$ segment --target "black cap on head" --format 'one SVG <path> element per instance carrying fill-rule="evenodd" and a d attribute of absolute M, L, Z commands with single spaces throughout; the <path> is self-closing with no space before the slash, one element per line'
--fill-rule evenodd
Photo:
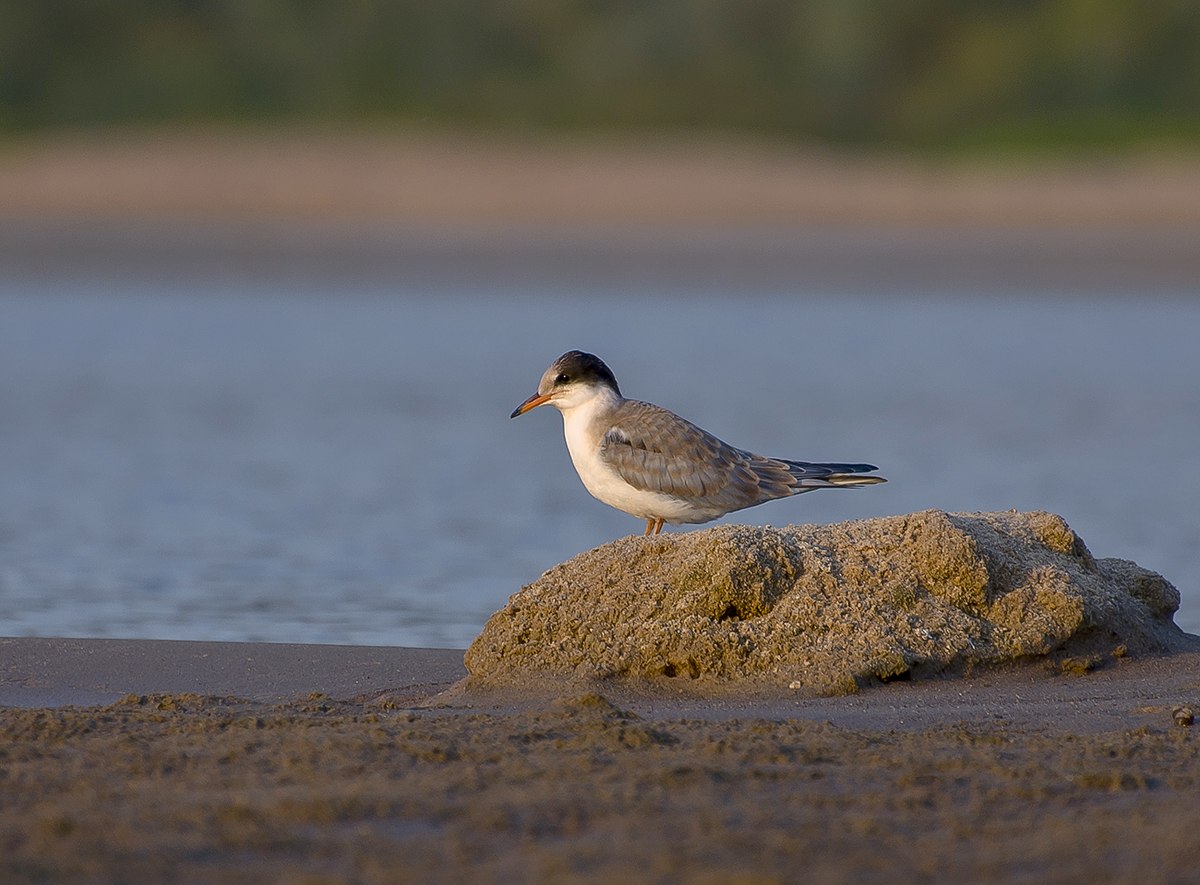
<path fill-rule="evenodd" d="M 576 381 L 598 381 L 607 385 L 620 396 L 618 384 L 612 372 L 604 362 L 595 355 L 576 350 L 572 350 L 562 355 L 552 364 L 551 369 L 555 377 L 555 383 L 567 384 Z"/>

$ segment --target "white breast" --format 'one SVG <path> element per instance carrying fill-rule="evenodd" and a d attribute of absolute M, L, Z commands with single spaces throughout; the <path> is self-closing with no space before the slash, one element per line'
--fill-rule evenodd
<path fill-rule="evenodd" d="M 586 489 L 596 498 L 606 504 L 641 519 L 661 518 L 673 523 L 694 521 L 695 516 L 690 506 L 676 498 L 658 493 L 639 490 L 630 485 L 599 456 L 601 440 L 611 425 L 609 417 L 621 399 L 605 388 L 596 395 L 577 405 L 562 410 L 565 440 L 573 464 Z"/>

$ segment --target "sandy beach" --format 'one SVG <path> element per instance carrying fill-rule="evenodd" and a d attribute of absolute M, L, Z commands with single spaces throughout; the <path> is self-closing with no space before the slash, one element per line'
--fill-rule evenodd
<path fill-rule="evenodd" d="M 790 881 L 855 881 L 884 875 L 901 882 L 936 877 L 980 881 L 1183 881 L 1200 865 L 1199 742 L 1178 708 L 1200 708 L 1200 653 L 1118 660 L 1081 675 L 1051 665 L 1031 665 L 960 678 L 880 684 L 840 698 L 800 698 L 787 694 L 708 698 L 646 684 L 562 683 L 492 694 L 448 689 L 464 672 L 459 651 L 119 641 L 14 639 L 0 641 L 0 779 L 0 876 L 7 881 L 507 881 Z"/>

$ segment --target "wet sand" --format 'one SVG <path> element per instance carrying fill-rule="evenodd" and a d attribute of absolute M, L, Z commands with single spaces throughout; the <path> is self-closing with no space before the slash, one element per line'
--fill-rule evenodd
<path fill-rule="evenodd" d="M 277 702 L 316 692 L 348 698 L 386 689 L 395 693 L 410 685 L 415 697 L 424 697 L 445 688 L 466 675 L 460 650 L 288 644 L 267 644 L 147 640 L 0 638 L 0 706 L 30 707 L 93 706 L 110 704 L 130 693 L 194 693 L 237 697 L 259 702 Z"/>
<path fill-rule="evenodd" d="M 1175 708 L 1200 706 L 1200 654 L 1114 659 L 1094 671 L 1039 663 L 961 678 L 877 684 L 845 698 L 709 695 L 683 683 L 537 683 L 492 694 L 446 688 L 463 673 L 459 651 L 118 641 L 17 639 L 0 641 L 0 703 L 0 750 L 0 879 L 152 882 L 162 880 L 271 881 L 763 881 L 957 878 L 981 881 L 1183 881 L 1200 865 L 1200 742 L 1195 728 L 1177 724 Z"/>

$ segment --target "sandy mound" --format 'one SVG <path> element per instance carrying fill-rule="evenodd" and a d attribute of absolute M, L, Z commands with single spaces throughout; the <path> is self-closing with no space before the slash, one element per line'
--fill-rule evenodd
<path fill-rule="evenodd" d="M 1076 655 L 1095 664 L 1098 654 L 1195 649 L 1198 639 L 1182 632 L 1171 620 L 1181 601 L 1178 591 L 1161 576 L 1122 559 L 1096 559 L 1061 517 L 1045 512 L 956 514 L 929 512 L 826 526 L 755 527 L 729 526 L 649 538 L 630 536 L 591 550 L 551 570 L 513 596 L 490 620 L 465 655 L 471 677 L 503 680 L 552 673 L 585 677 L 688 678 L 724 682 L 748 680 L 825 692 L 850 691 L 863 680 L 898 678 L 1053 654 Z"/>

